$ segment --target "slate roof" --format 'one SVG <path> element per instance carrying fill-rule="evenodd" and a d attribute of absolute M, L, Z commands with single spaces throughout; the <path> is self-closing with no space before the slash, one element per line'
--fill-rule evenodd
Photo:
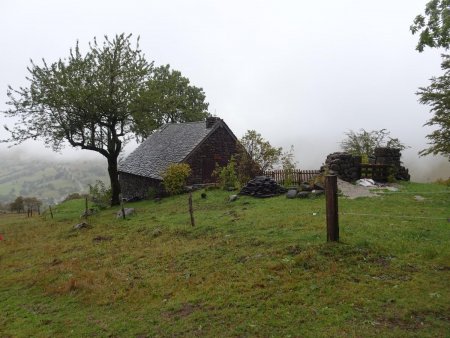
<path fill-rule="evenodd" d="M 172 163 L 180 163 L 190 155 L 202 142 L 220 126 L 224 127 L 235 137 L 223 121 L 218 118 L 213 127 L 207 129 L 205 121 L 195 122 L 165 124 L 159 129 L 155 131 L 126 158 L 124 162 L 120 164 L 118 171 L 145 177 L 162 180 L 162 174 L 167 167 Z"/>

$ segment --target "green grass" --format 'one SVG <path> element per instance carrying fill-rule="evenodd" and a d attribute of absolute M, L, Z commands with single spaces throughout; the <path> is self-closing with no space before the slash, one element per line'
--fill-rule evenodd
<path fill-rule="evenodd" d="M 385 193 L 376 198 L 339 199 L 341 243 L 326 243 L 324 198 L 288 200 L 284 197 L 259 200 L 243 196 L 234 203 L 228 203 L 228 193 L 217 190 L 207 192 L 207 199 L 201 199 L 200 192 L 194 192 L 195 226 L 191 228 L 186 195 L 164 199 L 160 202 L 146 201 L 130 204 L 138 212 L 125 220 L 115 218 L 116 209 L 105 209 L 89 219 L 90 229 L 72 230 L 84 208 L 84 201 L 74 199 L 55 208 L 53 221 L 49 216 L 28 218 L 22 215 L 0 215 L 0 232 L 5 238 L 0 244 L 0 337 L 79 337 L 83 336 L 116 337 L 190 336 L 233 337 L 239 336 L 278 337 L 446 337 L 450 331 L 450 300 L 448 288 L 450 265 L 450 222 L 450 189 L 440 185 L 407 183 L 402 185 L 399 193 Z M 425 201 L 415 201 L 415 194 L 425 197 Z"/>

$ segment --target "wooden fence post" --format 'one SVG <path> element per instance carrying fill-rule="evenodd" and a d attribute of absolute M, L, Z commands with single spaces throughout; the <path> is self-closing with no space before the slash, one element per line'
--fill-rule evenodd
<path fill-rule="evenodd" d="M 53 214 L 52 210 L 51 205 L 49 205 L 49 209 L 51 217 L 52 220 L 53 218 Z"/>
<path fill-rule="evenodd" d="M 119 194 L 119 195 L 121 206 L 122 216 L 124 220 L 125 218 L 125 213 L 123 199 L 122 194 Z"/>
<path fill-rule="evenodd" d="M 327 241 L 339 241 L 339 233 L 338 210 L 337 182 L 337 176 L 333 175 L 328 175 L 325 177 L 326 199 L 326 208 L 327 230 Z"/>
<path fill-rule="evenodd" d="M 195 223 L 193 210 L 192 193 L 192 191 L 190 191 L 189 194 L 189 210 L 191 222 L 192 227 L 193 226 L 195 226 Z"/>
<path fill-rule="evenodd" d="M 85 197 L 85 211 L 84 215 L 87 222 L 88 216 L 88 197 Z"/>

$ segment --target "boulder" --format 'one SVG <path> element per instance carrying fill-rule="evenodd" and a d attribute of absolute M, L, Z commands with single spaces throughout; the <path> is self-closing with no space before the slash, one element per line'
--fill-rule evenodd
<path fill-rule="evenodd" d="M 135 208 L 124 208 L 125 216 L 127 216 L 131 215 L 135 213 Z M 119 210 L 117 213 L 117 218 L 121 218 L 123 217 L 122 210 Z"/>
<path fill-rule="evenodd" d="M 308 198 L 310 196 L 311 192 L 307 191 L 301 191 L 297 193 L 297 198 Z"/>
<path fill-rule="evenodd" d="M 296 198 L 297 194 L 297 190 L 295 189 L 292 189 L 288 190 L 288 191 L 286 195 L 286 198 L 291 199 L 292 199 Z"/>

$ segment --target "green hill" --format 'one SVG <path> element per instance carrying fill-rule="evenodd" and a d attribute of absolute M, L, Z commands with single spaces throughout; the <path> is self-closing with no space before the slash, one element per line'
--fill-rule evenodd
<path fill-rule="evenodd" d="M 40 199 L 46 204 L 53 204 L 59 202 L 70 193 L 79 192 L 88 192 L 88 184 L 94 184 L 96 180 L 101 180 L 105 182 L 109 182 L 105 161 L 97 160 L 84 160 L 58 161 L 47 159 L 29 158 L 12 153 L 3 153 L 1 157 L 0 166 L 0 203 L 5 203 L 13 201 L 17 196 L 34 196 Z"/>
<path fill-rule="evenodd" d="M 243 197 L 232 203 L 228 202 L 228 193 L 219 190 L 207 191 L 207 199 L 200 198 L 201 190 L 193 194 L 196 226 L 191 228 L 186 194 L 158 201 L 144 201 L 127 205 L 137 212 L 125 220 L 115 218 L 116 209 L 106 209 L 88 219 L 91 228 L 74 230 L 84 206 L 82 199 L 59 204 L 53 211 L 54 219 L 47 213 L 41 217 L 27 218 L 23 215 L 0 215 L 0 309 L 0 336 L 9 337 L 271 337 L 445 337 L 450 331 L 450 297 L 448 285 L 450 274 L 449 188 L 431 184 L 404 183 L 398 192 L 386 192 L 375 198 L 339 199 L 341 243 L 335 244 L 326 243 L 324 197 L 313 199 L 287 199 L 283 196 L 267 199 Z"/>

